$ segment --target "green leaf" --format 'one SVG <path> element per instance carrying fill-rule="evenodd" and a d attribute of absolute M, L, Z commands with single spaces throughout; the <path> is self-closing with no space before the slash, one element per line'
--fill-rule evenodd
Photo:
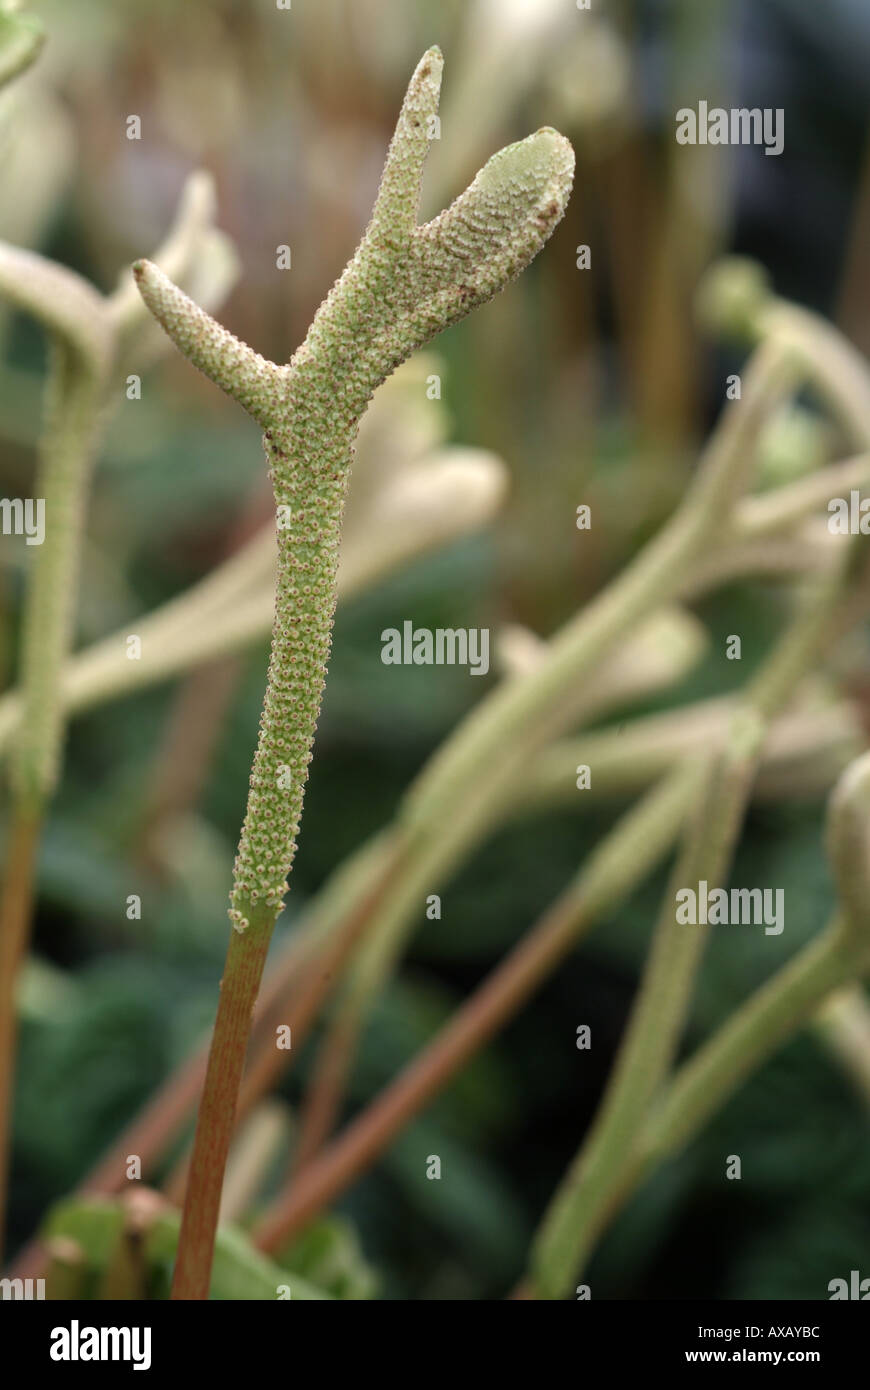
<path fill-rule="evenodd" d="M 237 1228 L 225 1226 L 218 1230 L 212 1271 L 210 1300 L 277 1300 L 279 1289 L 290 1287 L 289 1300 L 313 1301 L 329 1299 L 331 1294 L 321 1291 L 299 1274 L 292 1274 L 289 1279 L 285 1270 L 251 1246 L 243 1232 Z M 174 1212 L 158 1219 L 152 1230 L 147 1245 L 149 1259 L 170 1264 L 174 1257 L 177 1244 L 180 1216 Z"/>
<path fill-rule="evenodd" d="M 210 1300 L 277 1300 L 280 1288 L 290 1288 L 289 1299 L 307 1301 L 330 1299 L 330 1294 L 323 1292 L 299 1274 L 290 1274 L 252 1247 L 243 1233 L 235 1227 L 221 1227 L 217 1236 L 210 1294 Z M 123 1233 L 125 1216 L 122 1202 L 99 1198 L 72 1197 L 55 1206 L 46 1219 L 42 1233 L 45 1239 L 61 1236 L 73 1239 L 81 1249 L 91 1270 L 104 1270 Z M 148 1232 L 145 1247 L 149 1270 L 159 1279 L 161 1275 L 167 1288 L 177 1245 L 180 1217 L 173 1211 L 157 1217 Z"/>
<path fill-rule="evenodd" d="M 74 1240 L 84 1253 L 86 1263 L 93 1268 L 102 1268 L 106 1265 L 123 1229 L 124 1213 L 119 1203 L 103 1198 L 73 1198 L 62 1201 L 51 1210 L 45 1220 L 41 1233 L 44 1240 L 61 1236 Z"/>
<path fill-rule="evenodd" d="M 378 1281 L 375 1271 L 367 1264 L 355 1229 L 350 1222 L 340 1216 L 328 1216 L 312 1224 L 278 1256 L 278 1263 L 293 1275 L 300 1274 L 337 1299 L 361 1301 L 374 1297 Z"/>

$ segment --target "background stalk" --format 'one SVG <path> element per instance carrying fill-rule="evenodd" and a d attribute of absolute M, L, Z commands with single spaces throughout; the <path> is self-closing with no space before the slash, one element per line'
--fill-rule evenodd
<path fill-rule="evenodd" d="M 45 504 L 44 537 L 34 556 L 34 571 L 27 589 L 24 612 L 22 662 L 23 718 L 11 765 L 12 814 L 0 908 L 0 1133 L 0 1212 L 5 1212 L 12 1088 L 16 1051 L 16 979 L 30 940 L 36 860 L 42 823 L 58 777 L 63 733 L 63 714 L 59 694 L 61 672 L 71 644 L 85 510 L 99 427 L 106 359 L 102 354 L 80 352 L 71 343 L 54 345 L 49 383 L 46 429 L 36 481 L 36 502 Z M 0 1215 L 0 1247 L 2 1251 L 3 1219 Z"/>
<path fill-rule="evenodd" d="M 702 803 L 666 892 L 640 989 L 602 1102 L 590 1132 L 546 1210 L 531 1251 L 529 1287 L 537 1297 L 563 1298 L 582 1267 L 622 1192 L 639 1131 L 674 1059 L 709 927 L 677 923 L 674 893 L 704 880 L 717 888 L 725 879 L 739 834 L 766 724 L 838 631 L 843 610 L 853 610 L 856 588 L 866 606 L 868 600 L 866 558 L 860 537 L 842 548 L 838 570 L 815 587 L 749 687 L 732 724 L 724 749 L 713 756 Z M 856 581 L 856 559 L 865 561 Z"/>
<path fill-rule="evenodd" d="M 65 728 L 63 675 L 73 641 L 82 547 L 92 472 L 110 403 L 113 373 L 146 317 L 126 280 L 109 298 L 101 295 L 77 275 L 41 257 L 0 243 L 0 290 L 14 305 L 38 318 L 49 333 L 50 349 L 44 430 L 35 482 L 36 504 L 44 504 L 44 536 L 34 551 L 24 607 L 20 683 L 20 718 L 11 757 L 11 825 L 0 905 L 0 1210 L 5 1212 L 11 1101 L 16 1039 L 16 977 L 30 940 L 36 858 L 41 828 L 59 779 Z M 183 274 L 192 260 L 218 243 L 224 258 L 211 287 L 207 273 L 202 285 L 208 297 L 224 293 L 232 274 L 223 242 L 211 226 L 212 200 L 210 179 L 194 175 L 185 188 L 175 226 L 161 252 Z M 4 1220 L 0 1215 L 0 1247 Z"/>

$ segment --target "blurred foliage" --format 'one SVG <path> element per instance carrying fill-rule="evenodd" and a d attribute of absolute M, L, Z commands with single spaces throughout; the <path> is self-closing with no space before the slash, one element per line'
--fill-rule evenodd
<path fill-rule="evenodd" d="M 454 668 L 383 667 L 378 633 L 410 616 L 418 626 L 472 627 L 516 620 L 547 636 L 633 554 L 677 502 L 736 359 L 698 339 L 689 308 L 698 273 L 723 248 L 760 257 L 780 291 L 826 311 L 864 347 L 870 342 L 870 165 L 865 158 L 870 10 L 843 0 L 820 7 L 780 0 L 750 6 L 637 0 L 597 5 L 592 17 L 550 0 L 296 0 L 285 14 L 267 0 L 43 0 L 35 6 L 49 36 L 41 59 L 0 104 L 0 234 L 42 249 L 108 289 L 123 265 L 158 241 L 186 172 L 200 162 L 216 173 L 221 224 L 239 244 L 244 273 L 222 319 L 266 356 L 285 361 L 362 231 L 401 91 L 420 51 L 438 41 L 447 59 L 443 129 L 427 196 L 443 203 L 491 149 L 545 123 L 562 127 L 580 153 L 575 198 L 547 253 L 509 293 L 440 339 L 451 440 L 499 452 L 510 468 L 513 493 L 497 526 L 411 566 L 340 609 L 293 885 L 280 937 L 341 859 L 390 818 L 402 789 L 487 685 Z M 161 822 L 154 795 L 188 682 L 135 694 L 75 721 L 41 860 L 35 966 L 27 978 L 17 1099 L 12 1240 L 23 1241 L 211 1023 L 226 934 L 226 898 L 262 698 L 266 648 L 262 643 L 234 663 L 204 774 L 186 803 Z M 344 1200 L 273 1265 L 225 1231 L 216 1268 L 221 1297 L 272 1297 L 283 1266 L 328 1297 L 501 1298 L 517 1276 L 533 1226 L 597 1104 L 632 997 L 664 874 L 614 914 Z M 683 1156 L 654 1176 L 605 1239 L 588 1275 L 596 1298 L 822 1298 L 830 1279 L 866 1264 L 867 1115 L 814 1037 L 802 1035 L 756 1076 Z M 177 357 L 170 358 L 112 424 L 90 515 L 78 641 L 84 644 L 171 597 L 225 556 L 266 505 L 258 431 Z M 443 920 L 419 922 L 406 963 L 370 1020 L 354 1072 L 348 1114 L 394 1074 L 558 892 L 617 813 L 613 808 L 546 815 L 499 832 L 442 892 Z M 833 897 L 820 843 L 820 806 L 753 809 L 732 882 L 784 888 L 789 923 L 781 938 L 734 926 L 714 936 L 694 1008 L 688 1048 L 823 923 Z M 780 624 L 785 602 L 777 584 L 732 586 L 697 605 L 713 637 L 706 660 L 683 685 L 642 708 L 685 702 L 741 684 Z M 0 492 L 25 496 L 38 429 L 43 347 L 33 325 L 13 319 L 0 386 Z M 698 149 L 676 166 L 671 113 L 700 98 L 788 108 L 786 154 Z M 49 1228 L 80 1242 L 92 1264 L 121 1228 L 119 1205 L 65 1202 Z M 779 477 L 797 449 L 834 458 L 840 442 L 807 402 L 770 443 L 768 477 Z M 11 628 L 0 649 L 0 673 L 12 680 L 24 552 L 5 539 L 0 601 Z M 153 1293 L 159 1292 L 174 1246 L 171 1218 L 160 1219 L 149 1254 Z M 314 1055 L 312 1043 L 280 1091 L 295 1106 Z M 578 500 L 590 503 L 596 524 L 581 540 L 573 518 Z M 743 661 L 725 661 L 724 637 L 742 634 Z M 743 1156 L 742 1182 L 724 1181 L 727 1154 Z M 275 271 L 275 247 L 292 246 L 292 274 Z M 576 1051 L 577 1023 L 592 1025 L 593 1050 Z M 592 270 L 574 268 L 579 243 L 592 245 Z M 124 138 L 129 114 L 142 117 L 142 142 Z M 428 1154 L 441 1156 L 442 1181 L 425 1179 Z M 869 671 L 863 646 L 854 679 L 860 694 Z M 142 921 L 125 916 L 131 893 L 142 896 Z"/>
<path fill-rule="evenodd" d="M 277 1264 L 338 1299 L 366 1300 L 376 1295 L 378 1281 L 376 1274 L 365 1262 L 355 1230 L 348 1222 L 339 1218 L 328 1218 L 312 1223 L 293 1245 L 278 1256 Z"/>
<path fill-rule="evenodd" d="M 45 1239 L 70 1241 L 82 1258 L 84 1280 L 83 1295 L 100 1296 L 100 1281 L 112 1267 L 126 1236 L 134 1248 L 134 1259 L 141 1259 L 141 1282 L 135 1293 L 140 1297 L 167 1298 L 180 1221 L 176 1212 L 151 1214 L 136 1228 L 131 1241 L 123 1204 L 96 1199 L 74 1199 L 56 1206 L 44 1226 Z M 295 1263 L 279 1265 L 253 1250 L 240 1232 L 225 1224 L 219 1231 L 215 1251 L 211 1297 L 218 1301 L 253 1300 L 275 1300 L 280 1289 L 290 1289 L 282 1298 L 309 1301 L 330 1296 L 304 1278 Z"/>

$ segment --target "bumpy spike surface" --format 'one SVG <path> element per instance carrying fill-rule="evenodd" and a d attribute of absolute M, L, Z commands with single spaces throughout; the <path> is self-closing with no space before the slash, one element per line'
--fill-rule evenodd
<path fill-rule="evenodd" d="M 183 353 L 262 423 L 277 507 L 278 581 L 268 682 L 236 867 L 230 915 L 237 930 L 244 931 L 254 916 L 265 924 L 278 913 L 295 850 L 303 795 L 330 648 L 341 521 L 353 445 L 360 419 L 376 387 L 417 348 L 492 296 L 523 269 L 547 240 L 565 211 L 573 174 L 573 153 L 567 140 L 548 128 L 497 153 L 453 205 L 423 227 L 416 224 L 423 164 L 435 128 L 443 58 L 437 47 L 425 53 L 412 77 L 389 151 L 371 221 L 357 251 L 317 313 L 304 343 L 285 367 L 266 361 L 216 323 L 148 262 L 136 263 L 137 281 L 146 303 Z"/>

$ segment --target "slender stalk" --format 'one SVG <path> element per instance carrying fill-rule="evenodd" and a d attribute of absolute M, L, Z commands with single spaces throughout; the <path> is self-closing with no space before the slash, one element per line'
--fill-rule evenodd
<path fill-rule="evenodd" d="M 827 929 L 774 975 L 680 1068 L 644 1124 L 621 1197 L 625 1196 L 654 1164 L 686 1143 L 699 1128 L 740 1086 L 825 1000 L 834 1001 L 850 997 L 844 986 L 870 973 L 870 900 L 868 896 L 867 842 L 870 829 L 870 754 L 865 753 L 848 767 L 828 801 L 827 840 L 840 908 Z"/>
<path fill-rule="evenodd" d="M 759 314 L 759 331 L 764 335 L 774 335 L 798 358 L 811 365 L 813 385 L 833 412 L 843 423 L 857 445 L 865 450 L 870 444 L 870 381 L 865 360 L 845 337 L 823 319 L 799 306 L 780 300 L 775 300 Z"/>
<path fill-rule="evenodd" d="M 564 1296 L 589 1253 L 617 1199 L 637 1135 L 675 1057 L 708 929 L 678 923 L 673 906 L 677 890 L 704 880 L 718 887 L 726 876 L 741 825 L 766 726 L 775 711 L 787 700 L 797 680 L 816 660 L 837 631 L 840 610 L 851 606 L 855 556 L 864 552 L 854 542 L 842 548 L 839 569 L 814 589 L 746 692 L 721 753 L 713 754 L 703 800 L 665 896 L 639 993 L 602 1102 L 590 1132 L 546 1210 L 533 1245 L 530 1262 L 530 1284 L 537 1296 L 551 1299 Z M 866 603 L 866 583 L 860 586 Z"/>
<path fill-rule="evenodd" d="M 607 1203 L 639 1123 L 675 1055 L 708 934 L 708 927 L 678 925 L 674 913 L 674 895 L 679 889 L 703 880 L 717 886 L 725 875 L 745 807 L 761 730 L 751 729 L 746 738 L 741 731 L 720 755 L 713 758 L 705 775 L 706 786 L 684 849 L 670 877 L 639 992 L 602 1101 L 590 1132 L 547 1209 L 531 1254 L 531 1281 L 538 1297 L 556 1298 L 565 1291 L 598 1228 L 599 1212 Z"/>
<path fill-rule="evenodd" d="M 870 482 L 870 454 L 866 452 L 827 466 L 818 471 L 767 493 L 744 498 L 735 511 L 734 532 L 736 537 L 751 540 L 770 537 L 794 527 L 818 509 L 824 509 L 832 498 L 843 495 Z"/>
<path fill-rule="evenodd" d="M 46 507 L 45 532 L 25 599 L 22 664 L 23 720 L 11 767 L 13 827 L 0 903 L 0 927 L 3 937 L 0 994 L 0 1120 L 0 1210 L 5 1210 L 11 1097 L 15 1050 L 15 975 L 29 943 L 33 910 L 34 869 L 42 823 L 58 776 L 63 728 L 62 710 L 57 696 L 60 672 L 71 642 L 74 596 L 77 591 L 82 528 L 98 427 L 102 382 L 101 365 L 67 345 L 56 344 L 51 375 L 47 427 L 37 479 L 37 497 Z M 0 1246 L 2 1250 L 2 1222 L 0 1218 Z"/>
<path fill-rule="evenodd" d="M 835 923 L 817 940 L 809 945 L 767 982 L 678 1070 L 649 1111 L 641 1129 L 621 1161 L 607 1192 L 589 1221 L 588 1238 L 591 1244 L 600 1236 L 646 1178 L 663 1161 L 679 1152 L 744 1083 L 808 1020 L 830 994 L 854 977 L 859 962 Z M 525 1279 L 514 1296 L 526 1298 L 537 1297 L 535 1280 Z"/>
<path fill-rule="evenodd" d="M 641 1132 L 638 1163 L 648 1168 L 684 1145 L 748 1078 L 805 1022 L 831 992 L 854 978 L 859 965 L 836 922 L 763 985 L 678 1072 Z"/>
<path fill-rule="evenodd" d="M 54 325 L 44 430 L 36 481 L 36 506 L 43 508 L 43 541 L 36 549 L 25 598 L 22 645 L 23 723 L 14 749 L 10 773 L 13 828 L 0 904 L 0 922 L 5 940 L 3 972 L 16 971 L 28 948 L 33 910 L 34 867 L 41 825 L 58 777 L 63 729 L 62 712 L 58 695 L 59 675 L 71 643 L 74 598 L 77 588 L 83 521 L 97 436 L 107 360 L 106 340 L 99 327 L 82 327 L 77 317 L 98 308 L 100 300 L 84 283 L 57 268 L 50 285 L 63 296 Z M 0 1078 L 0 1209 L 5 1209 L 11 1096 L 15 1051 L 15 980 L 6 977 L 0 988 Z M 20 302 L 30 308 L 39 294 L 36 258 L 24 258 Z"/>
<path fill-rule="evenodd" d="M 863 1102 L 870 1109 L 870 1008 L 863 985 L 853 983 L 831 994 L 813 1019 L 814 1030 L 837 1059 L 852 1081 Z"/>
<path fill-rule="evenodd" d="M 269 989 L 270 1007 L 261 1010 L 259 1034 L 263 1044 L 252 1057 L 243 1079 L 236 1108 L 236 1124 L 248 1116 L 280 1072 L 288 1068 L 291 1058 L 298 1055 L 309 1031 L 361 933 L 365 931 L 389 887 L 400 859 L 398 841 L 389 839 L 384 842 L 385 854 L 380 854 L 381 842 L 375 841 L 376 854 L 365 858 L 364 863 L 371 863 L 373 871 L 371 881 L 365 879 L 366 889 L 339 918 L 319 950 L 294 953 L 294 961 L 301 955 L 298 971 L 289 970 L 291 962 L 285 957 L 282 974 L 297 974 L 289 1003 L 274 982 Z M 173 1201 L 181 1202 L 184 1198 L 193 1162 L 185 1154 L 174 1167 L 165 1184 L 165 1192 Z M 280 1024 L 289 1029 L 293 1046 L 286 1050 L 276 1048 L 274 1022 L 276 1004 L 281 1006 Z"/>
<path fill-rule="evenodd" d="M 325 1143 L 336 1124 L 344 1097 L 346 1081 L 351 1069 L 361 1025 L 359 1009 L 344 1007 L 338 1013 L 317 1056 L 300 1113 L 298 1137 L 291 1159 L 291 1175 L 303 1171 L 313 1160 Z"/>
<path fill-rule="evenodd" d="M 681 759 L 719 744 L 736 707 L 734 697 L 715 698 L 634 719 L 618 726 L 558 740 L 543 750 L 522 786 L 518 786 L 509 814 L 523 817 L 544 807 L 577 805 L 574 769 L 582 763 L 595 770 L 590 787 L 584 793 L 585 802 L 626 797 L 644 789 Z M 856 708 L 844 700 L 817 708 L 801 708 L 799 695 L 797 705 L 771 723 L 763 747 L 753 794 L 764 799 L 775 798 L 786 786 L 791 794 L 827 793 L 838 775 L 862 748 L 863 736 Z"/>
<path fill-rule="evenodd" d="M 237 1098 L 245 1057 L 251 1021 L 274 922 L 274 910 L 266 903 L 253 911 L 244 935 L 232 931 L 221 988 L 221 994 L 198 1116 L 188 1189 L 197 1199 L 185 1203 L 173 1280 L 173 1299 L 207 1299 L 225 1166 L 234 1127 Z"/>
<path fill-rule="evenodd" d="M 19 810 L 12 825 L 7 848 L 2 898 L 0 902 L 0 1253 L 4 1242 L 5 1213 L 11 1149 L 6 1137 L 10 1134 L 17 1035 L 16 989 L 21 964 L 27 948 L 35 862 L 42 821 L 38 814 Z"/>
<path fill-rule="evenodd" d="M 109 403 L 112 373 L 146 315 L 140 306 L 128 306 L 123 290 L 108 298 L 100 295 L 79 276 L 41 257 L 0 243 L 0 293 L 44 323 L 51 341 L 44 431 L 36 480 L 36 505 L 44 508 L 44 531 L 26 591 L 22 638 L 20 720 L 10 762 L 13 830 L 0 906 L 0 927 L 3 933 L 0 1002 L 0 1211 L 6 1207 L 8 1130 L 15 1040 L 15 972 L 27 949 L 33 908 L 34 866 L 41 826 L 59 778 L 65 727 L 62 676 L 72 643 L 83 535 L 92 470 Z M 196 177 L 189 182 L 174 233 L 166 244 L 180 270 L 200 249 L 211 213 L 210 182 Z"/>
<path fill-rule="evenodd" d="M 238 1134 L 228 1162 L 220 1211 L 220 1222 L 243 1223 L 248 1211 L 255 1205 L 271 1167 L 291 1139 L 291 1122 L 289 1109 L 283 1101 L 271 1100 L 262 1103 L 254 1111 Z"/>

